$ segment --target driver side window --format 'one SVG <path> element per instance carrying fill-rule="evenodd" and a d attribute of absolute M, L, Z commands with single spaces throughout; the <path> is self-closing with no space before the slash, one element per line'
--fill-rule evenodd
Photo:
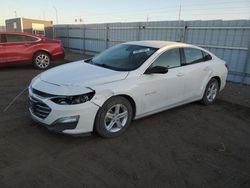
<path fill-rule="evenodd" d="M 169 68 L 179 67 L 181 64 L 180 57 L 180 53 L 179 48 L 174 48 L 176 49 L 172 49 L 165 52 L 159 56 L 151 66 L 152 67 L 160 66 L 164 67 Z"/>

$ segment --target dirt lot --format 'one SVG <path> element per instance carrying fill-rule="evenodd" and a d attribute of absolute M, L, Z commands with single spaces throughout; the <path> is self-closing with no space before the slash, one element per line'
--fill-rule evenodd
<path fill-rule="evenodd" d="M 134 121 L 125 134 L 120 137 L 112 139 L 103 139 L 95 135 L 87 137 L 73 137 L 51 133 L 39 126 L 30 119 L 27 108 L 27 92 L 18 99 L 8 111 L 4 113 L 3 110 L 13 98 L 30 83 L 30 79 L 40 72 L 28 66 L 1 68 L 0 73 L 0 181 L 0 187 L 99 187 L 200 187 L 230 187 L 234 188 L 241 187 L 250 187 L 250 87 L 233 84 L 229 84 L 214 106 L 204 106 L 198 103 L 193 103 L 157 114 L 149 117 Z M 56 65 L 62 63 L 57 61 Z"/>

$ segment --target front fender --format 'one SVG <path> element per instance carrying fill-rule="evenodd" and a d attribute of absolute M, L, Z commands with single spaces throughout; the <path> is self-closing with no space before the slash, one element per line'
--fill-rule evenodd
<path fill-rule="evenodd" d="M 113 91 L 109 90 L 105 90 L 98 92 L 97 90 L 96 93 L 92 100 L 90 101 L 93 103 L 99 106 L 100 108 L 105 102 L 106 101 L 111 97 L 114 96 L 115 93 Z"/>

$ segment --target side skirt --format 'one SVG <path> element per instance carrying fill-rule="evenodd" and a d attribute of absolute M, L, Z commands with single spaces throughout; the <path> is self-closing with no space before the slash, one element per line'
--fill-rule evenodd
<path fill-rule="evenodd" d="M 195 98 L 197 99 L 194 99 L 186 101 L 183 102 L 183 101 L 179 103 L 169 106 L 165 107 L 155 110 L 142 114 L 135 116 L 134 120 L 135 120 L 151 115 L 164 111 L 170 109 L 180 106 L 182 106 L 182 105 L 197 101 L 202 100 L 199 98 Z"/>

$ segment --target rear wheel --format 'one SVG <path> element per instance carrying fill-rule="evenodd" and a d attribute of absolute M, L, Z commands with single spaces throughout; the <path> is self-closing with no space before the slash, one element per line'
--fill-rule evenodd
<path fill-rule="evenodd" d="M 50 66 L 51 62 L 51 59 L 48 53 L 44 52 L 40 52 L 36 53 L 33 59 L 33 63 L 36 68 L 41 69 L 46 69 Z"/>
<path fill-rule="evenodd" d="M 219 90 L 219 86 L 218 81 L 214 78 L 212 78 L 208 83 L 207 85 L 202 99 L 202 103 L 206 105 L 209 105 L 214 103 L 218 94 Z"/>
<path fill-rule="evenodd" d="M 107 138 L 115 137 L 120 135 L 125 132 L 131 122 L 133 113 L 132 107 L 130 103 L 127 99 L 117 96 L 119 97 L 113 97 L 106 102 L 105 103 L 100 109 L 97 114 L 95 122 L 95 131 L 101 136 Z"/>

